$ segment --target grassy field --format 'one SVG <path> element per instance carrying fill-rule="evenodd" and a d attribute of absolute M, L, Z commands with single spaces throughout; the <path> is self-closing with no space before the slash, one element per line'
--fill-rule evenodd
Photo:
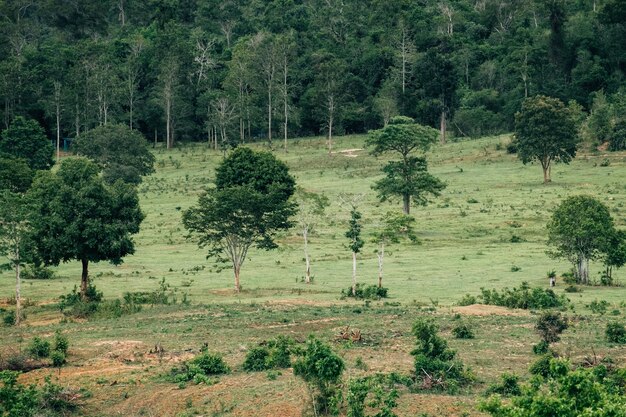
<path fill-rule="evenodd" d="M 221 415 L 238 416 L 301 415 L 308 403 L 304 384 L 288 370 L 274 380 L 240 371 L 246 348 L 281 333 L 303 341 L 310 332 L 332 343 L 348 364 L 348 377 L 367 372 L 353 366 L 361 357 L 369 371 L 412 372 L 410 328 L 416 317 L 427 314 L 437 317 L 448 338 L 457 312 L 476 327 L 477 339 L 451 342 L 478 377 L 480 383 L 458 396 L 402 392 L 398 416 L 474 416 L 479 394 L 505 370 L 524 375 L 533 358 L 531 347 L 538 339 L 532 328 L 536 318 L 528 312 L 476 306 L 453 307 L 465 293 L 478 294 L 481 288 L 515 287 L 527 280 L 531 286 L 548 287 L 547 271 L 566 272 L 570 265 L 546 256 L 546 224 L 552 211 L 567 195 L 592 194 L 609 206 L 618 227 L 625 227 L 626 177 L 626 153 L 582 153 L 570 164 L 553 167 L 553 184 L 543 186 L 540 166 L 525 166 L 504 151 L 510 137 L 502 136 L 436 146 L 428 155 L 430 171 L 448 184 L 443 194 L 426 207 L 412 208 L 421 245 L 393 245 L 386 259 L 384 285 L 390 289 L 388 301 L 367 303 L 340 300 L 340 291 L 351 283 L 351 255 L 345 246 L 348 212 L 338 204 L 342 193 L 364 194 L 360 204 L 367 243 L 358 261 L 358 281 L 374 285 L 377 277 L 376 246 L 369 241 L 385 211 L 402 209 L 399 202 L 379 203 L 371 188 L 384 162 L 363 151 L 364 136 L 338 137 L 334 155 L 328 156 L 323 138 L 293 140 L 288 153 L 278 150 L 274 153 L 288 164 L 300 187 L 327 195 L 332 203 L 311 240 L 313 284 L 303 284 L 304 266 L 301 237 L 296 229 L 280 237 L 280 249 L 272 252 L 252 251 L 241 272 L 243 292 L 235 295 L 231 269 L 219 270 L 192 241 L 186 240 L 180 213 L 196 203 L 197 195 L 208 186 L 223 155 L 200 145 L 182 147 L 172 151 L 157 150 L 157 171 L 140 186 L 141 206 L 147 216 L 136 239 L 136 253 L 118 267 L 103 263 L 90 266 L 91 277 L 107 298 L 117 298 L 129 291 L 153 291 L 164 277 L 180 302 L 184 293 L 191 304 L 146 308 L 142 312 L 115 320 L 63 323 L 54 302 L 80 282 L 79 262 L 58 266 L 54 280 L 25 282 L 22 294 L 36 304 L 28 308 L 25 327 L 1 329 L 0 351 L 5 352 L 26 344 L 35 335 L 50 335 L 59 328 L 71 339 L 69 365 L 59 373 L 61 383 L 85 387 L 92 392 L 81 414 L 92 416 L 148 416 Z M 607 300 L 615 313 L 625 314 L 626 288 L 593 286 L 570 296 L 574 323 L 557 348 L 576 362 L 594 351 L 624 362 L 625 352 L 603 341 L 605 316 L 590 315 L 587 305 L 595 299 Z M 206 341 L 210 350 L 221 352 L 235 371 L 214 386 L 191 385 L 183 390 L 159 377 L 177 362 L 190 357 Z M 348 325 L 363 331 L 365 344 L 347 345 L 333 341 L 339 330 Z M 7 271 L 0 278 L 0 297 L 11 297 L 14 277 Z M 30 372 L 24 379 L 35 382 L 52 370 L 45 369 Z M 148 353 L 159 342 L 166 348 L 165 356 Z M 624 281 L 626 269 L 615 271 L 615 278 Z M 591 271 L 594 278 L 603 266 L 595 262 Z M 557 294 L 566 286 L 558 280 Z"/>

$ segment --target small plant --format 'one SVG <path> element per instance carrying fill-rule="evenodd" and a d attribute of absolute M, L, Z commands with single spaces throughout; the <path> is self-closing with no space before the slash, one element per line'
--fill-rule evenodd
<path fill-rule="evenodd" d="M 350 287 L 346 290 L 342 290 L 341 294 L 343 298 L 344 297 L 353 297 L 356 299 L 374 300 L 378 300 L 383 298 L 387 298 L 388 294 L 388 288 L 384 287 L 379 287 L 375 285 L 371 285 L 365 286 L 360 283 L 356 283 L 355 292 L 353 296 L 352 287 Z"/>
<path fill-rule="evenodd" d="M 617 322 L 608 322 L 606 328 L 605 333 L 607 341 L 613 343 L 626 344 L 626 328 L 623 323 Z"/>
<path fill-rule="evenodd" d="M 393 410 L 397 405 L 397 401 L 399 394 L 395 388 L 393 378 L 386 375 L 378 374 L 370 377 L 354 379 L 349 382 L 346 400 L 347 412 L 347 417 L 366 417 L 366 409 L 371 409 L 379 411 L 374 416 L 385 417 L 397 417 Z"/>
<path fill-rule="evenodd" d="M 41 339 L 38 337 L 34 337 L 29 346 L 28 351 L 31 356 L 35 358 L 45 358 L 49 357 L 51 349 L 50 346 L 50 342 L 46 340 Z"/>
<path fill-rule="evenodd" d="M 472 328 L 469 324 L 465 323 L 460 323 L 452 329 L 452 332 L 454 336 L 458 339 L 473 339 L 475 336 Z"/>
<path fill-rule="evenodd" d="M 66 355 L 68 351 L 69 347 L 69 343 L 68 339 L 57 330 L 55 333 L 54 340 L 53 350 L 58 351 Z"/>
<path fill-rule="evenodd" d="M 568 328 L 568 323 L 567 318 L 562 316 L 560 312 L 544 312 L 538 319 L 535 328 L 540 335 L 541 339 L 546 345 L 560 341 L 560 335 L 564 330 Z"/>
<path fill-rule="evenodd" d="M 457 304 L 460 306 L 466 306 L 470 305 L 477 304 L 477 298 L 474 296 L 469 294 L 465 294 Z"/>
<path fill-rule="evenodd" d="M 503 373 L 500 378 L 500 382 L 492 384 L 488 388 L 486 392 L 487 395 L 495 394 L 499 394 L 506 397 L 509 396 L 517 396 L 521 394 L 521 389 L 519 385 L 519 378 L 516 374 Z"/>
<path fill-rule="evenodd" d="M 569 286 L 565 287 L 564 291 L 568 293 L 578 293 L 583 292 L 582 288 L 578 287 L 575 285 L 567 285 Z"/>
<path fill-rule="evenodd" d="M 596 299 L 592 301 L 589 305 L 590 310 L 595 314 L 604 315 L 606 312 L 609 305 L 609 303 L 605 300 L 600 300 L 600 301 Z"/>
<path fill-rule="evenodd" d="M 569 301 L 564 295 L 557 296 L 552 289 L 535 288 L 531 289 L 527 282 L 523 282 L 520 287 L 515 287 L 511 289 L 505 288 L 499 292 L 498 290 L 481 288 L 481 294 L 479 297 L 484 304 L 495 305 L 511 308 L 530 309 L 543 309 L 561 307 L 565 306 Z"/>
<path fill-rule="evenodd" d="M 15 325 L 15 318 L 16 320 L 15 312 L 13 311 L 9 311 L 4 315 L 2 320 L 4 325 L 7 326 L 11 326 Z"/>
<path fill-rule="evenodd" d="M 513 243 L 520 243 L 524 241 L 525 240 L 521 237 L 517 235 L 513 234 L 510 239 L 510 242 Z"/>
<path fill-rule="evenodd" d="M 55 350 L 50 354 L 50 358 L 54 367 L 59 367 L 63 366 L 66 362 L 66 355 L 61 351 Z"/>
<path fill-rule="evenodd" d="M 49 268 L 42 265 L 27 265 L 22 272 L 22 278 L 28 280 L 30 279 L 35 280 L 49 280 L 54 278 L 54 271 Z"/>
<path fill-rule="evenodd" d="M 517 272 L 521 271 L 521 267 L 514 265 L 511 268 L 511 272 Z"/>
<path fill-rule="evenodd" d="M 280 368 L 287 368 L 291 366 L 291 353 L 294 342 L 291 338 L 280 336 L 275 339 L 268 342 L 263 345 L 254 348 L 249 351 L 242 366 L 244 370 L 251 372 Z"/>
<path fill-rule="evenodd" d="M 226 364 L 221 356 L 216 354 L 212 354 L 205 351 L 199 355 L 187 362 L 180 368 L 173 368 L 171 372 L 174 382 L 178 383 L 192 380 L 196 383 L 203 383 L 210 384 L 211 380 L 208 378 L 209 376 L 226 374 L 230 372 L 230 368 Z"/>
<path fill-rule="evenodd" d="M 245 371 L 252 372 L 261 371 L 265 370 L 270 369 L 268 365 L 269 351 L 268 347 L 260 346 L 252 349 L 247 353 L 245 360 L 242 366 Z"/>

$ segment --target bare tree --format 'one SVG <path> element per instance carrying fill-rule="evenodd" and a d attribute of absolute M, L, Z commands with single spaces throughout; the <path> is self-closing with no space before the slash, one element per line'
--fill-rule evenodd
<path fill-rule="evenodd" d="M 398 76 L 400 81 L 402 93 L 404 94 L 408 82 L 408 78 L 411 73 L 411 66 L 415 59 L 416 53 L 416 48 L 410 33 L 404 22 L 401 20 L 397 43 L 396 55 Z"/>
<path fill-rule="evenodd" d="M 175 57 L 171 56 L 165 59 L 161 68 L 160 79 L 161 83 L 162 103 L 166 119 L 166 145 L 167 149 L 173 148 L 174 142 L 173 115 L 173 104 L 175 95 L 175 91 L 177 87 L 177 78 L 179 69 L 179 65 Z"/>
<path fill-rule="evenodd" d="M 211 105 L 213 109 L 219 129 L 220 133 L 220 138 L 222 146 L 225 149 L 228 142 L 227 134 L 227 130 L 230 123 L 232 121 L 235 108 L 232 106 L 227 97 L 221 97 L 214 101 L 213 101 Z"/>
<path fill-rule="evenodd" d="M 61 108 L 61 92 L 62 84 L 58 81 L 53 81 L 54 93 L 54 102 L 56 121 L 56 162 L 58 163 L 60 159 L 60 130 Z"/>
<path fill-rule="evenodd" d="M 284 149 L 287 153 L 288 127 L 290 108 L 290 98 L 289 71 L 290 62 L 293 58 L 296 46 L 294 42 L 293 35 L 292 33 L 281 36 L 277 39 L 278 44 L 280 67 L 282 82 L 280 89 L 283 101 L 283 121 Z"/>
<path fill-rule="evenodd" d="M 130 45 L 130 52 L 127 59 L 126 66 L 126 85 L 129 110 L 129 127 L 133 130 L 134 122 L 134 112 L 135 96 L 139 80 L 140 70 L 138 60 L 144 46 L 145 41 L 143 37 L 136 37 Z M 120 0 L 121 3 L 124 0 Z"/>
<path fill-rule="evenodd" d="M 207 72 L 212 69 L 216 68 L 218 62 L 210 55 L 216 42 L 215 39 L 206 40 L 198 38 L 196 41 L 196 53 L 194 57 L 194 61 L 197 66 L 196 72 L 197 78 L 196 85 L 199 85 L 202 81 L 207 79 Z"/>
<path fill-rule="evenodd" d="M 276 88 L 276 84 L 277 71 L 280 64 L 278 50 L 275 39 L 273 36 L 263 32 L 259 32 L 252 38 L 251 43 L 252 47 L 255 52 L 255 62 L 260 72 L 261 85 L 265 88 L 267 97 L 268 144 L 271 149 L 272 143 L 272 120 L 274 105 L 273 98 L 273 94 Z"/>
<path fill-rule="evenodd" d="M 311 281 L 311 260 L 308 248 L 309 234 L 313 232 L 317 222 L 321 219 L 324 214 L 325 209 L 329 206 L 329 200 L 325 195 L 307 191 L 300 188 L 296 192 L 296 199 L 299 208 L 297 216 L 297 220 L 303 237 L 305 262 L 305 283 L 309 284 Z"/>

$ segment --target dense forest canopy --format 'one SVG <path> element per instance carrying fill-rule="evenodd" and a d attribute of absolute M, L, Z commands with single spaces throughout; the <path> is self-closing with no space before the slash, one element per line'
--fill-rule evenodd
<path fill-rule="evenodd" d="M 328 133 L 354 133 L 380 127 L 398 113 L 415 118 L 420 123 L 470 136 L 513 130 L 514 116 L 525 97 L 540 94 L 578 103 L 589 112 L 598 94 L 622 104 L 626 53 L 626 0 L 151 0 L 5 0 L 0 2 L 0 129 L 5 129 L 17 115 L 37 119 L 52 139 L 59 128 L 61 137 L 73 137 L 99 125 L 122 122 L 170 146 L 179 140 L 237 141 Z"/>

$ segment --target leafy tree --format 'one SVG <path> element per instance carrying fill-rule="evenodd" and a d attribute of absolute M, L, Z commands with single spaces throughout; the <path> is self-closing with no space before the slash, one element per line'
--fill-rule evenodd
<path fill-rule="evenodd" d="M 544 176 L 544 183 L 551 182 L 550 171 L 552 162 L 558 162 L 569 163 L 575 156 L 577 148 L 577 136 L 575 124 L 568 109 L 560 100 L 544 96 L 536 96 L 524 100 L 521 111 L 516 114 L 515 138 L 518 150 L 518 156 L 524 164 L 534 161 L 539 161 L 542 167 Z"/>
<path fill-rule="evenodd" d="M 550 221 L 547 226 L 548 232 L 548 245 L 552 246 L 555 250 L 550 254 L 555 257 L 563 257 L 570 261 L 576 269 L 576 277 L 579 283 L 589 284 L 589 261 L 600 257 L 606 250 L 611 238 L 615 232 L 613 221 L 608 209 L 604 204 L 592 197 L 581 195 L 566 198 L 554 212 Z"/>
<path fill-rule="evenodd" d="M 28 208 L 23 196 L 4 190 L 0 194 L 0 254 L 5 255 L 8 259 L 11 267 L 15 270 L 16 284 L 15 296 L 16 300 L 15 325 L 19 325 L 22 317 L 21 306 L 21 267 L 25 258 L 25 246 L 28 239 L 28 234 L 30 227 L 28 221 Z"/>
<path fill-rule="evenodd" d="M 555 343 L 559 341 L 561 333 L 568 328 L 568 322 L 567 318 L 562 316 L 560 312 L 553 312 L 549 311 L 547 312 L 543 312 L 540 317 L 539 317 L 535 326 L 535 330 L 539 333 L 541 340 L 540 344 L 534 347 L 535 350 L 540 351 L 546 351 L 550 343 Z"/>
<path fill-rule="evenodd" d="M 216 168 L 215 186 L 199 197 L 198 204 L 183 213 L 183 224 L 193 237 L 197 238 L 199 247 L 207 247 L 209 256 L 215 257 L 218 262 L 232 262 L 235 280 L 235 291 L 240 292 L 240 270 L 251 246 L 268 250 L 278 247 L 274 240 L 276 232 L 289 229 L 292 225 L 290 218 L 295 214 L 296 206 L 289 200 L 295 190 L 295 181 L 289 173 L 286 165 L 267 152 L 257 152 L 247 148 L 237 148 Z"/>
<path fill-rule="evenodd" d="M 32 223 L 32 234 L 38 255 L 45 264 L 54 265 L 72 260 L 80 260 L 82 265 L 80 296 L 85 299 L 89 281 L 88 268 L 89 262 L 109 261 L 114 264 L 120 264 L 124 256 L 134 253 L 134 243 L 131 236 L 139 232 L 139 227 L 144 217 L 140 209 L 137 193 L 133 186 L 118 182 L 109 187 L 99 176 L 99 168 L 95 163 L 83 158 L 72 158 L 63 162 L 56 173 L 45 172 L 37 176 L 29 193 L 33 206 Z"/>
<path fill-rule="evenodd" d="M 348 246 L 352 253 L 353 264 L 352 275 L 352 295 L 356 297 L 356 288 L 357 284 L 356 279 L 356 265 L 357 255 L 361 250 L 364 245 L 364 241 L 361 237 L 361 221 L 362 214 L 353 206 L 350 213 L 349 227 L 345 234 L 349 241 Z"/>
<path fill-rule="evenodd" d="M 72 145 L 72 149 L 77 153 L 93 160 L 103 169 L 103 176 L 108 183 L 112 183 L 119 179 L 132 184 L 137 184 L 141 182 L 141 176 L 147 175 L 154 172 L 155 156 L 150 152 L 148 141 L 136 130 L 132 130 L 128 126 L 119 124 L 115 125 L 110 124 L 95 128 L 86 132 L 77 138 Z"/>
<path fill-rule="evenodd" d="M 299 208 L 297 216 L 297 221 L 303 236 L 305 261 L 305 282 L 310 284 L 311 272 L 310 265 L 311 261 L 308 249 L 308 240 L 309 234 L 314 230 L 316 223 L 324 213 L 325 209 L 329 206 L 329 200 L 325 195 L 307 191 L 301 188 L 296 191 L 295 197 Z"/>
<path fill-rule="evenodd" d="M 376 183 L 373 188 L 378 191 L 381 202 L 396 195 L 402 197 L 404 214 L 408 215 L 410 211 L 411 200 L 416 204 L 423 205 L 427 204 L 426 194 L 439 195 L 441 190 L 445 189 L 445 184 L 427 172 L 427 163 L 425 158 L 412 156 L 415 152 L 428 150 L 431 144 L 436 141 L 438 132 L 434 129 L 416 124 L 408 117 L 399 116 L 391 119 L 390 124 L 382 129 L 371 131 L 366 141 L 366 145 L 372 148 L 370 152 L 376 156 L 389 153 L 399 154 L 401 161 L 389 161 L 382 169 L 388 175 Z"/>
<path fill-rule="evenodd" d="M 6 190 L 17 193 L 25 193 L 31 185 L 34 178 L 34 171 L 29 166 L 27 162 L 23 159 L 4 158 L 0 156 L 0 190 Z"/>
<path fill-rule="evenodd" d="M 412 216 L 390 212 L 383 217 L 383 224 L 381 229 L 374 235 L 374 240 L 379 246 L 377 253 L 379 267 L 378 282 L 378 288 L 382 288 L 383 269 L 383 265 L 385 253 L 385 245 L 392 243 L 399 243 L 401 238 L 407 237 L 412 242 L 418 241 L 413 228 L 415 220 Z"/>
<path fill-rule="evenodd" d="M 0 143 L 0 153 L 8 157 L 24 159 L 32 170 L 42 170 L 49 169 L 54 164 L 53 151 L 53 146 L 46 136 L 42 127 L 34 120 L 29 120 L 19 116 L 14 119 L 9 128 L 2 132 Z"/>
<path fill-rule="evenodd" d="M 605 268 L 603 279 L 603 284 L 611 285 L 613 282 L 612 272 L 613 274 L 613 268 L 620 268 L 626 264 L 626 231 L 622 230 L 616 230 L 611 237 L 609 237 L 603 256 Z"/>

